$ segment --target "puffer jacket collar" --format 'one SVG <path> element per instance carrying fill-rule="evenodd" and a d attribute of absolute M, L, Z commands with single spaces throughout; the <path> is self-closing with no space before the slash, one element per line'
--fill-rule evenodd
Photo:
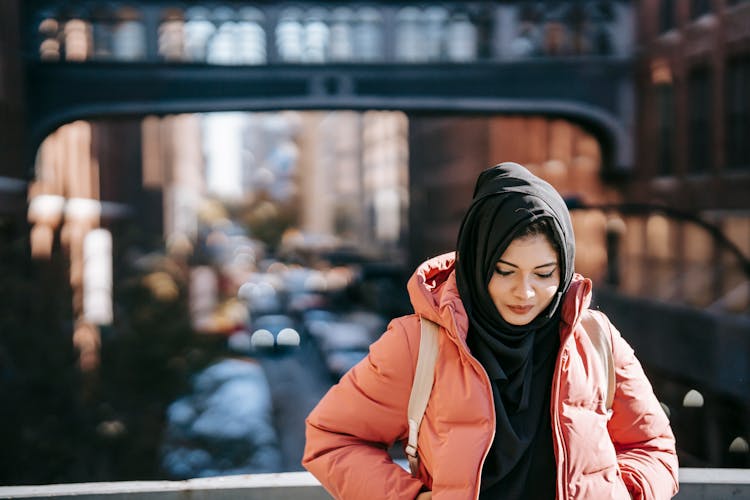
<path fill-rule="evenodd" d="M 410 298 L 415 313 L 444 327 L 449 334 L 464 344 L 468 330 L 468 317 L 459 296 L 454 269 L 455 259 L 455 251 L 431 258 L 420 265 L 413 274 L 407 285 Z M 592 285 L 590 280 L 576 273 L 563 302 L 561 314 L 562 320 L 560 331 L 562 341 L 573 332 L 580 321 L 582 314 L 590 305 Z"/>

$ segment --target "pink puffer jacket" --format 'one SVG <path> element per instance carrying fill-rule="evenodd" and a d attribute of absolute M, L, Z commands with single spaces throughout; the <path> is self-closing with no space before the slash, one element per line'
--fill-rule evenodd
<path fill-rule="evenodd" d="M 424 262 L 407 284 L 416 314 L 393 320 L 382 337 L 371 346 L 369 356 L 350 371 L 323 398 L 307 419 L 307 439 L 303 463 L 336 499 L 414 499 L 424 485 L 432 491 L 434 499 L 477 499 L 482 466 L 495 432 L 494 408 L 488 376 L 466 346 L 468 321 L 457 291 L 451 253 Z M 616 379 L 615 398 L 610 415 L 606 407 L 607 380 L 604 365 L 578 321 L 590 302 L 591 282 L 577 274 L 563 304 L 560 349 L 556 363 L 551 400 L 554 447 L 557 465 L 557 499 L 668 499 L 678 491 L 678 468 L 674 439 L 668 421 L 634 353 L 615 328 L 611 327 Z M 420 334 L 418 314 L 438 323 L 441 331 L 434 386 L 419 433 L 420 478 L 413 478 L 387 454 L 388 445 L 407 437 L 407 406 L 416 364 Z"/>

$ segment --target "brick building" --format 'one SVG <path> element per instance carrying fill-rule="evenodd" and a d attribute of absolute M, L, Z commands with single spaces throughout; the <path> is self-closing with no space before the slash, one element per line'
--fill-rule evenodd
<path fill-rule="evenodd" d="M 750 252 L 750 91 L 750 1 L 683 1 L 661 0 L 638 3 L 639 46 L 636 79 L 638 97 L 637 159 L 633 178 L 625 196 L 632 202 L 663 204 L 699 217 L 717 226 L 746 257 Z M 653 296 L 672 299 L 699 307 L 721 306 L 738 312 L 750 309 L 748 276 L 742 272 L 742 263 L 724 246 L 720 247 L 693 223 L 672 219 L 642 219 L 632 226 L 628 256 L 645 262 L 640 277 L 635 277 L 629 285 L 635 291 L 651 290 Z M 649 234 L 664 233 L 660 245 Z M 719 271 L 720 263 L 735 263 L 727 270 Z"/>

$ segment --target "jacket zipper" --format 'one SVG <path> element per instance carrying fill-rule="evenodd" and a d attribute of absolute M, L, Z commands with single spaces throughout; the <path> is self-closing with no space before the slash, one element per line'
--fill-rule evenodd
<path fill-rule="evenodd" d="M 483 376 L 485 388 L 488 392 L 488 397 L 490 402 L 491 414 L 491 427 L 492 429 L 491 438 L 485 448 L 476 477 L 475 500 L 478 500 L 481 483 L 481 473 L 487 456 L 490 450 L 496 434 L 496 417 L 492 392 L 491 385 L 489 377 L 481 363 L 471 354 L 465 341 L 457 336 L 460 343 L 459 347 L 464 349 L 467 357 L 471 363 Z"/>
<path fill-rule="evenodd" d="M 557 500 L 564 500 L 568 498 L 567 477 L 567 466 L 566 461 L 567 453 L 565 440 L 561 428 L 558 406 L 560 402 L 560 382 L 562 367 L 567 361 L 569 355 L 569 351 L 566 346 L 562 351 L 560 356 L 559 363 L 554 372 L 553 385 L 553 397 L 551 401 L 551 411 L 553 416 L 555 435 L 557 443 L 558 472 L 557 487 L 558 495 Z"/>

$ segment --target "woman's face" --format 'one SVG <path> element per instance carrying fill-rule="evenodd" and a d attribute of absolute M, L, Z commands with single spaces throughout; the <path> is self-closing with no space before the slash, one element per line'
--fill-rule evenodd
<path fill-rule="evenodd" d="M 558 254 L 544 235 L 533 235 L 513 240 L 495 265 L 495 269 L 488 286 L 489 293 L 499 313 L 508 324 L 520 326 L 528 324 L 550 304 L 559 286 L 560 276 Z"/>

